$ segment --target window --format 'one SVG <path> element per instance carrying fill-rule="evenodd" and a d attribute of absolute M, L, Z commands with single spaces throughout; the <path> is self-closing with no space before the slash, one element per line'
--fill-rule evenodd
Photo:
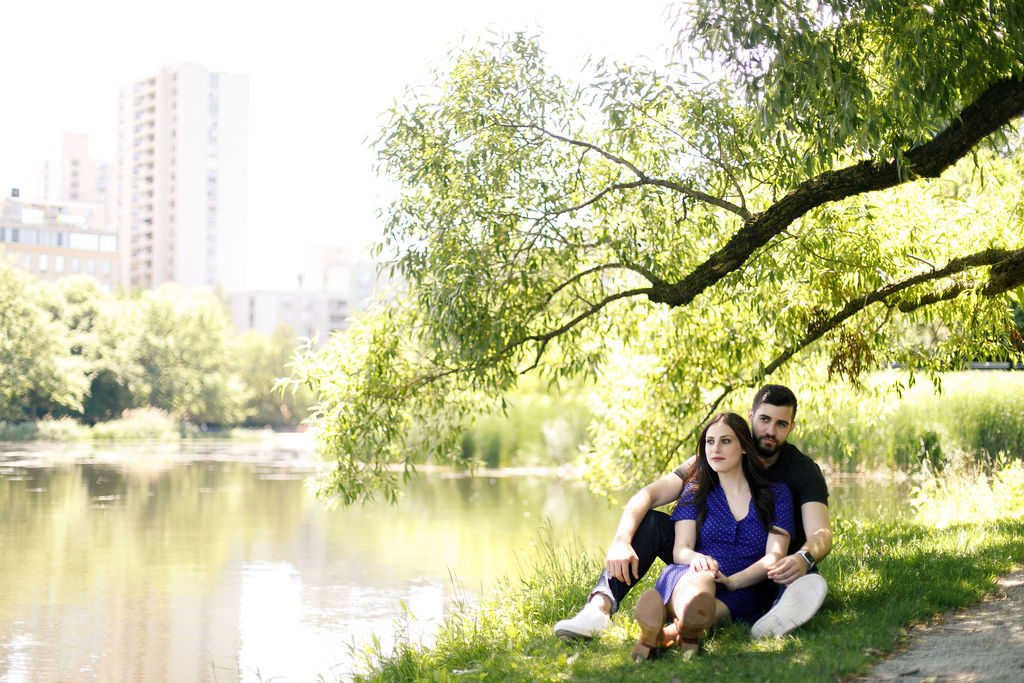
<path fill-rule="evenodd" d="M 91 258 L 87 258 L 86 263 L 86 272 L 89 274 L 95 274 L 95 259 Z"/>
<path fill-rule="evenodd" d="M 76 256 L 72 256 L 70 264 L 70 271 L 73 273 L 79 273 L 81 268 L 80 263 L 80 259 Z"/>
<path fill-rule="evenodd" d="M 38 261 L 38 267 L 40 271 L 45 272 L 48 270 L 49 266 L 48 255 L 46 254 L 40 254 Z"/>
<path fill-rule="evenodd" d="M 100 236 L 94 234 L 82 233 L 70 233 L 69 244 L 70 248 L 79 250 L 96 251 L 99 249 L 100 241 Z"/>
<path fill-rule="evenodd" d="M 64 272 L 64 268 L 65 264 L 63 255 L 56 255 L 54 258 L 54 271 L 60 273 Z"/>

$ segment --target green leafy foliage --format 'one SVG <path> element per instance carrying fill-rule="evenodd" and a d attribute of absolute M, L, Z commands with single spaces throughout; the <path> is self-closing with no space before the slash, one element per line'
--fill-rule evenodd
<path fill-rule="evenodd" d="M 67 332 L 45 310 L 45 295 L 35 282 L 0 258 L 0 375 L 0 421 L 14 421 L 37 418 L 54 406 L 68 410 L 79 409 L 87 387 L 79 359 L 66 353 L 68 342 Z"/>
<path fill-rule="evenodd" d="M 255 331 L 248 331 L 235 340 L 230 368 L 233 375 L 242 379 L 244 399 L 242 410 L 245 416 L 245 423 L 251 425 L 294 426 L 307 417 L 309 407 L 313 402 L 313 397 L 308 390 L 301 387 L 280 387 L 277 382 L 288 373 L 297 347 L 296 338 L 288 325 L 280 325 L 271 337 Z"/>
<path fill-rule="evenodd" d="M 719 408 L 745 408 L 751 390 L 769 378 L 827 403 L 829 383 L 860 385 L 865 374 L 896 363 L 909 371 L 901 383 L 979 358 L 1021 358 L 1011 318 L 1024 284 L 1021 140 L 1011 128 L 1024 110 L 1024 40 L 1017 3 L 953 1 L 930 8 L 884 1 L 795 3 L 717 1 L 681 6 L 680 37 L 695 51 L 692 63 L 651 67 L 598 62 L 589 83 L 571 84 L 547 71 L 537 41 L 519 34 L 453 52 L 430 88 L 409 90 L 388 114 L 376 146 L 382 172 L 398 184 L 379 251 L 387 254 L 404 292 L 298 365 L 297 378 L 322 396 L 315 421 L 324 454 L 338 465 L 320 492 L 350 502 L 380 491 L 393 498 L 400 480 L 428 452 L 434 461 L 459 463 L 461 429 L 474 415 L 489 413 L 526 372 L 553 384 L 583 378 L 595 386 L 589 477 L 596 489 L 647 481 L 684 457 L 701 422 Z"/>
<path fill-rule="evenodd" d="M 224 308 L 212 293 L 198 290 L 188 291 L 167 285 L 141 293 L 137 304 L 142 333 L 138 341 L 138 361 L 143 370 L 143 393 L 149 405 L 165 407 L 171 412 L 197 422 L 220 424 L 239 423 L 242 392 L 240 377 L 230 372 L 228 363 L 230 323 Z"/>
<path fill-rule="evenodd" d="M 253 332 L 236 339 L 223 304 L 212 292 L 188 291 L 170 284 L 144 292 L 112 294 L 102 290 L 96 280 L 87 276 L 66 276 L 51 283 L 38 282 L 0 259 L 0 421 L 14 423 L 42 418 L 76 418 L 89 424 L 119 419 L 125 411 L 152 407 L 160 415 L 160 430 L 178 420 L 225 426 L 248 425 L 297 426 L 314 400 L 309 391 L 282 391 L 273 389 L 277 379 L 287 375 L 298 342 L 287 328 L 269 338 Z M 71 437 L 76 431 L 60 419 L 50 421 L 44 428 L 31 425 L 22 431 L 47 439 Z"/>
<path fill-rule="evenodd" d="M 831 167 L 842 155 L 896 157 L 909 148 L 931 139 L 996 80 L 1020 76 L 1024 55 L 1024 7 L 1014 0 L 943 0 L 931 3 L 884 0 L 799 0 L 795 2 L 716 0 L 686 4 L 693 14 L 680 30 L 680 43 L 695 42 L 710 62 L 721 65 L 751 107 L 759 112 L 759 134 L 775 134 L 790 153 L 804 157 L 808 176 Z"/>

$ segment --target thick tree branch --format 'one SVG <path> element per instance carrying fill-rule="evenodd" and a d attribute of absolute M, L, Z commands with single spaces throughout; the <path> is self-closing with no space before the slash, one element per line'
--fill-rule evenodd
<path fill-rule="evenodd" d="M 838 171 L 826 172 L 803 183 L 763 212 L 751 217 L 726 245 L 677 283 L 654 283 L 651 287 L 627 290 L 605 297 L 557 328 L 515 339 L 474 365 L 485 365 L 530 342 L 538 343 L 536 366 L 548 343 L 619 299 L 640 296 L 672 306 L 684 306 L 727 274 L 740 268 L 753 253 L 797 219 L 817 206 L 867 192 L 887 189 L 906 182 L 912 177 L 936 177 L 966 154 L 984 138 L 1024 113 L 1024 78 L 1001 80 L 986 90 L 945 129 L 930 141 L 908 151 L 903 158 L 911 177 L 902 174 L 894 160 L 881 164 L 865 161 Z M 889 285 L 850 302 L 838 313 L 809 330 L 806 336 L 766 366 L 765 376 L 776 370 L 792 356 L 869 305 L 883 300 L 910 287 L 984 265 L 995 265 L 982 294 L 995 295 L 1024 284 L 1024 253 L 1001 250 L 989 250 L 953 261 L 943 268 L 922 273 Z M 648 178 L 632 164 L 588 143 L 563 137 L 536 126 L 515 126 L 530 128 L 566 143 L 590 149 L 631 170 L 646 183 L 688 193 L 689 189 L 673 187 L 673 183 Z M 420 385 L 466 369 L 449 368 L 431 376 L 416 378 L 408 386 Z M 942 300 L 963 292 L 950 290 Z"/>
<path fill-rule="evenodd" d="M 727 243 L 681 281 L 655 288 L 650 300 L 674 306 L 683 306 L 731 272 L 740 268 L 753 253 L 809 211 L 825 203 L 839 201 L 859 194 L 891 188 L 916 178 L 935 177 L 969 153 L 981 140 L 1024 114 L 1024 78 L 1009 78 L 994 83 L 971 104 L 961 111 L 960 116 L 931 140 L 908 151 L 903 155 L 904 174 L 895 160 L 885 162 L 865 161 L 837 171 L 826 172 L 801 184 L 766 210 L 750 218 Z"/>
<path fill-rule="evenodd" d="M 994 296 L 1024 285 L 1024 249 L 993 266 L 990 272 L 989 281 L 982 290 L 982 294 L 989 296 Z"/>

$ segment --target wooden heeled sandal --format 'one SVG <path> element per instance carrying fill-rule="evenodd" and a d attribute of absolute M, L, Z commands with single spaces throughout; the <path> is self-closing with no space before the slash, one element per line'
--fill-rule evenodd
<path fill-rule="evenodd" d="M 663 634 L 663 629 L 665 622 L 665 607 L 660 594 L 655 589 L 649 589 L 642 594 L 638 600 L 634 612 L 634 619 L 640 627 L 641 633 L 639 638 L 632 651 L 633 660 L 645 660 L 653 658 L 665 645 Z"/>
<path fill-rule="evenodd" d="M 699 647 L 700 640 L 707 628 L 711 626 L 714 620 L 715 610 L 715 597 L 708 593 L 700 593 L 685 605 L 682 615 L 675 620 L 679 647 L 685 653 L 696 652 Z"/>

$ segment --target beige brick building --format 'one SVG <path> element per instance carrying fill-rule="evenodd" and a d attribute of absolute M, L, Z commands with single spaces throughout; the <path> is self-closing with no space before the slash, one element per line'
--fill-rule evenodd
<path fill-rule="evenodd" d="M 117 231 L 106 224 L 106 213 L 101 203 L 40 200 L 22 200 L 16 190 L 12 190 L 10 196 L 0 203 L 0 255 L 16 266 L 31 273 L 44 280 L 54 280 L 65 275 L 86 274 L 95 276 L 106 289 L 116 289 L 121 279 Z"/>

